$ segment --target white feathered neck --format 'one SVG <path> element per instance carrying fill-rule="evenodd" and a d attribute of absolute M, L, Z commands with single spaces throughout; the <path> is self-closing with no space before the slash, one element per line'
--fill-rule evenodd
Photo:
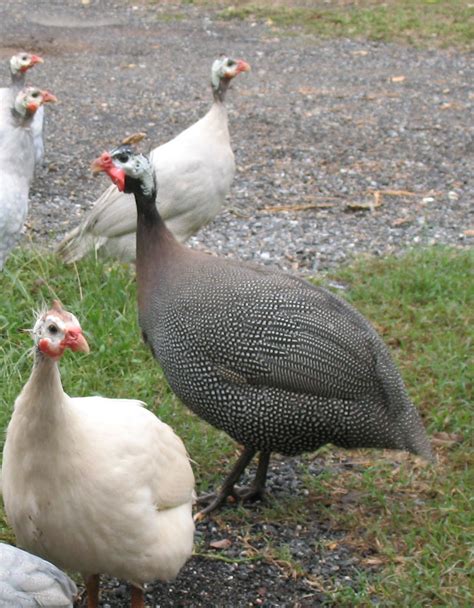
<path fill-rule="evenodd" d="M 65 421 L 68 412 L 67 403 L 68 397 L 63 389 L 59 367 L 57 362 L 37 351 L 35 355 L 35 362 L 29 378 L 22 390 L 15 403 L 15 412 L 19 415 L 25 416 L 29 422 L 25 428 L 32 432 L 32 437 L 28 433 L 24 435 L 24 439 L 27 444 L 36 439 L 42 441 L 48 436 L 61 436 L 68 427 Z M 57 424 L 61 427 L 61 435 L 57 433 Z"/>

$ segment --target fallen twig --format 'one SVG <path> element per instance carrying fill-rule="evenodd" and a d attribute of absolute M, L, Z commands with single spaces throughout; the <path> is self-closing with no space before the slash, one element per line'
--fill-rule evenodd
<path fill-rule="evenodd" d="M 331 203 L 321 203 L 317 204 L 290 205 L 276 206 L 266 206 L 260 210 L 269 213 L 274 213 L 290 211 L 302 211 L 312 209 L 322 209 L 331 208 L 335 205 Z M 326 197 L 329 199 L 336 199 L 336 197 Z"/>
<path fill-rule="evenodd" d="M 348 203 L 347 207 L 353 210 L 368 210 L 372 211 L 376 208 L 380 207 L 383 203 L 383 196 L 400 197 L 421 197 L 426 196 L 426 193 L 418 192 L 413 192 L 405 190 L 396 190 L 388 189 L 386 190 L 370 190 L 368 193 L 372 195 L 373 199 L 366 202 L 356 202 Z"/>

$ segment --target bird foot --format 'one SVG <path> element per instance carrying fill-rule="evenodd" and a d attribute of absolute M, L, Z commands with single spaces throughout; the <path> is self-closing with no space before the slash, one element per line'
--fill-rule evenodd
<path fill-rule="evenodd" d="M 238 500 L 244 502 L 248 502 L 263 501 L 265 498 L 265 492 L 264 488 L 253 486 L 238 488 L 234 489 L 234 494 Z"/>
<path fill-rule="evenodd" d="M 234 487 L 230 489 L 222 490 L 218 493 L 211 493 L 200 496 L 197 500 L 197 504 L 208 504 L 194 516 L 194 521 L 197 522 L 201 521 L 210 513 L 218 508 L 226 502 L 253 502 L 257 500 L 263 500 L 265 493 L 263 488 L 253 486 L 240 488 Z"/>

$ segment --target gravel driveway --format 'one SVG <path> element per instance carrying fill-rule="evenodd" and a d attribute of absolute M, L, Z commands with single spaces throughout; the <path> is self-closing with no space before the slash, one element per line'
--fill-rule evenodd
<path fill-rule="evenodd" d="M 57 0 L 2 0 L 0 7 L 0 81 L 8 82 L 6 59 L 20 48 L 40 53 L 46 62 L 29 74 L 29 80 L 53 91 L 61 102 L 47 109 L 46 166 L 40 170 L 32 189 L 27 235 L 34 243 L 51 247 L 73 226 L 110 182 L 90 176 L 89 163 L 103 150 L 133 132 L 146 131 L 149 148 L 166 141 L 205 113 L 211 102 L 209 79 L 211 62 L 221 52 L 246 59 L 253 71 L 238 77 L 227 97 L 232 138 L 238 169 L 226 210 L 192 241 L 192 246 L 308 273 L 334 267 L 360 253 L 382 255 L 420 245 L 442 243 L 465 247 L 473 241 L 473 65 L 472 56 L 451 50 L 418 50 L 401 46 L 344 40 L 322 41 L 302 34 L 288 35 L 267 24 L 218 20 L 217 14 L 187 4 L 177 8 L 140 2 Z M 319 606 L 324 594 L 304 578 L 291 578 L 280 565 L 266 561 L 243 562 L 193 558 L 173 585 L 150 585 L 148 601 L 151 606 L 235 606 L 300 607 Z M 306 566 L 306 571 L 341 584 L 354 585 L 360 565 L 336 533 L 315 521 L 311 526 L 262 526 L 257 505 L 249 509 L 250 529 L 280 540 Z M 231 559 L 249 555 L 241 535 L 225 524 L 225 517 L 199 525 L 198 537 L 205 545 L 224 536 L 233 542 L 225 555 Z M 275 462 L 268 482 L 273 495 L 306 492 L 297 476 L 298 458 Z M 101 606 L 126 606 L 127 587 L 109 581 Z M 339 548 L 328 551 L 321 539 L 332 539 Z M 314 473 L 329 464 L 315 458 Z"/>

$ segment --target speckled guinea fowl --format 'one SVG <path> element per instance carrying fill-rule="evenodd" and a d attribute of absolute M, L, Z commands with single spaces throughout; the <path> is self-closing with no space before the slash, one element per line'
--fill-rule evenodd
<path fill-rule="evenodd" d="M 138 213 L 137 264 L 139 322 L 143 333 L 173 390 L 190 409 L 214 426 L 225 431 L 245 448 L 217 498 L 202 513 L 210 511 L 236 490 L 232 487 L 257 451 L 261 452 L 256 478 L 246 497 L 261 496 L 264 487 L 270 452 L 292 455 L 314 450 L 329 442 L 342 447 L 370 447 L 404 449 L 431 460 L 432 454 L 420 417 L 408 396 L 400 375 L 384 343 L 367 320 L 344 300 L 328 291 L 291 275 L 191 250 L 178 243 L 164 225 L 154 204 L 156 185 L 148 159 L 122 146 L 96 159 L 93 168 L 107 172 L 120 189 L 135 194 Z"/>

